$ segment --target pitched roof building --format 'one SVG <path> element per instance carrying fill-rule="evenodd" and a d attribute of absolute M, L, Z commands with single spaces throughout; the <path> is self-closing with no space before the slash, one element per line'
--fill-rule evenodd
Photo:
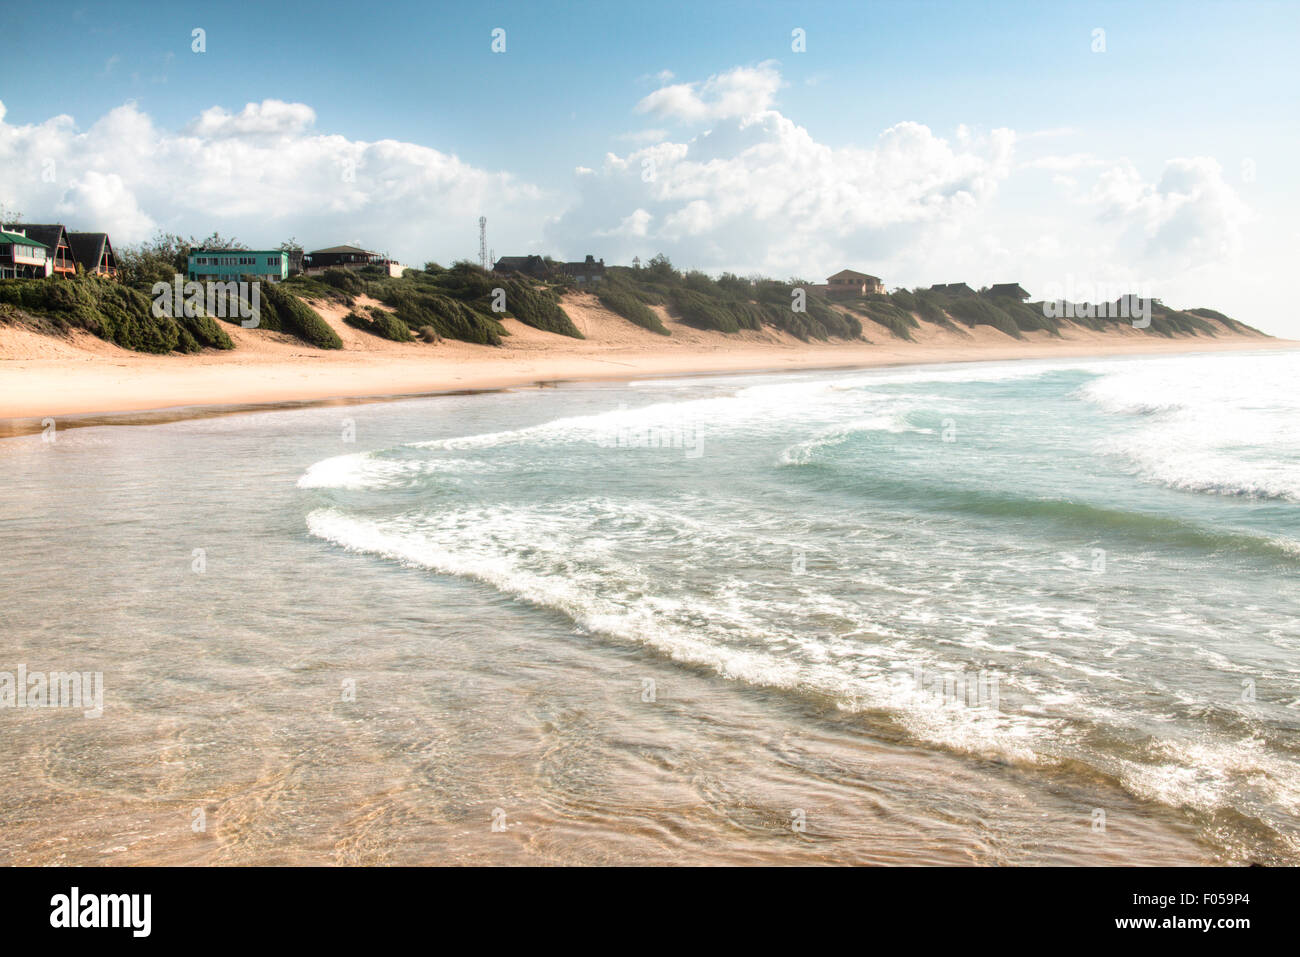
<path fill-rule="evenodd" d="M 556 271 L 580 283 L 601 281 L 604 277 L 605 267 L 603 259 L 597 261 L 589 253 L 582 262 L 569 262 L 557 264 Z"/>
<path fill-rule="evenodd" d="M 1030 294 L 1026 291 L 1017 283 L 993 284 L 988 290 L 990 295 L 1010 296 L 1018 299 L 1022 301 L 1029 298 Z"/>
<path fill-rule="evenodd" d="M 303 258 L 303 271 L 307 274 L 317 274 L 329 268 L 344 268 L 356 271 L 370 265 L 386 270 L 390 276 L 400 276 L 405 267 L 382 254 L 353 245 L 345 244 L 313 251 L 306 254 Z"/>
<path fill-rule="evenodd" d="M 49 251 L 45 245 L 23 234 L 21 230 L 11 232 L 0 229 L 0 278 L 46 278 L 50 273 Z"/>
<path fill-rule="evenodd" d="M 117 263 L 107 234 L 94 232 L 69 232 L 67 236 L 75 263 L 87 274 L 117 278 Z"/>
<path fill-rule="evenodd" d="M 62 224 L 32 224 L 18 223 L 4 225 L 0 229 L 11 232 L 16 231 L 23 234 L 45 246 L 50 254 L 50 274 L 58 276 L 75 276 L 76 266 L 68 240 L 68 233 Z"/>
<path fill-rule="evenodd" d="M 885 292 L 884 285 L 878 277 L 848 269 L 844 269 L 827 278 L 824 288 L 828 294 L 838 296 L 856 296 L 881 294 Z"/>
<path fill-rule="evenodd" d="M 931 291 L 942 293 L 951 296 L 975 296 L 978 294 L 969 285 L 963 282 L 958 283 L 940 284 L 932 285 Z"/>
<path fill-rule="evenodd" d="M 538 278 L 544 277 L 547 272 L 547 264 L 541 255 L 527 255 L 525 256 L 504 256 L 497 260 L 493 267 L 493 272 L 510 273 L 517 273 Z"/>

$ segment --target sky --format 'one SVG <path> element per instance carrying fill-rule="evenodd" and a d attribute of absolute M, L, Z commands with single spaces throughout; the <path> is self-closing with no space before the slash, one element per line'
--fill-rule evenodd
<path fill-rule="evenodd" d="M 1019 282 L 1036 297 L 1103 298 L 1134 290 L 1182 307 L 1210 306 L 1274 334 L 1300 338 L 1300 316 L 1287 289 L 1300 246 L 1300 3 L 1082 2 L 524 3 L 250 4 L 116 3 L 108 7 L 73 2 L 54 18 L 39 3 L 5 11 L 0 45 L 0 205 L 31 220 L 106 231 L 120 247 L 164 231 L 203 238 L 215 230 L 259 249 L 293 238 L 309 249 L 356 241 L 412 265 L 478 258 L 478 216 L 488 218 L 488 244 L 497 256 L 536 253 L 625 264 L 663 252 L 679 267 L 818 281 L 846 266 L 880 276 L 891 289 L 943 282 Z"/>

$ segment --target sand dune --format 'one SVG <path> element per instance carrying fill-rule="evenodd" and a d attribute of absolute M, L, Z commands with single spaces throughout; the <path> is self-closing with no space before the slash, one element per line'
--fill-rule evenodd
<path fill-rule="evenodd" d="M 1018 341 L 990 327 L 954 331 L 923 322 L 912 343 L 894 338 L 887 330 L 864 321 L 866 341 L 803 342 L 776 329 L 730 335 L 691 328 L 671 318 L 661 306 L 656 309 L 672 335 L 665 337 L 639 327 L 602 308 L 591 294 L 568 294 L 562 305 L 587 339 L 578 340 L 537 330 L 510 318 L 503 322 L 510 334 L 501 348 L 454 341 L 396 343 L 361 332 L 343 323 L 346 306 L 317 303 L 318 311 L 343 339 L 343 350 L 322 352 L 286 335 L 223 325 L 237 346 L 233 351 L 161 356 L 128 352 L 82 332 L 68 338 L 48 337 L 16 326 L 0 327 L 0 419 L 30 420 L 44 417 L 202 406 L 288 402 L 500 388 L 576 379 L 590 380 L 716 372 L 1123 354 L 1191 352 L 1232 349 L 1296 348 L 1300 343 L 1224 332 L 1220 337 L 1159 338 L 1125 327 L 1104 334 L 1068 323 L 1061 340 L 1039 331 Z M 25 431 L 30 423 L 12 423 L 8 431 Z M 360 307 L 377 304 L 360 296 Z"/>

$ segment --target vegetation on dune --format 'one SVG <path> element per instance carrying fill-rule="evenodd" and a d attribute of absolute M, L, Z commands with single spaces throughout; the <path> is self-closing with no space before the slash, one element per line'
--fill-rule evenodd
<path fill-rule="evenodd" d="M 897 338 L 912 341 L 912 329 L 920 328 L 913 314 L 916 305 L 910 294 L 903 293 L 902 304 L 894 299 L 899 293 L 891 295 L 874 295 L 855 299 L 846 305 L 887 329 Z"/>
<path fill-rule="evenodd" d="M 282 284 L 263 283 L 260 287 L 259 329 L 286 333 L 320 349 L 342 349 L 342 342 L 338 335 L 319 314 L 290 291 L 281 288 Z M 237 316 L 227 321 L 240 322 Z"/>
<path fill-rule="evenodd" d="M 664 306 L 681 321 L 696 328 L 730 333 L 773 327 L 803 339 L 856 338 L 862 334 L 859 319 L 833 309 L 821 294 L 798 280 L 782 282 L 764 280 L 752 281 L 726 273 L 715 279 L 700 271 L 678 272 L 667 258 L 659 254 L 644 268 L 607 267 L 604 281 L 594 290 L 603 305 L 627 319 L 661 334 L 669 332 L 647 306 Z M 801 291 L 803 311 L 796 311 L 796 290 Z"/>
<path fill-rule="evenodd" d="M 672 333 L 665 327 L 657 314 L 639 298 L 628 290 L 616 288 L 601 289 L 597 294 L 598 300 L 603 307 L 643 328 L 661 335 L 668 336 Z"/>
<path fill-rule="evenodd" d="M 394 315 L 378 307 L 370 307 L 367 315 L 354 311 L 345 316 L 344 323 L 376 336 L 398 342 L 410 342 L 415 338 L 408 326 Z"/>
<path fill-rule="evenodd" d="M 557 334 L 578 338 L 585 338 L 562 308 L 556 291 L 546 286 L 535 285 L 513 278 L 497 284 L 505 291 L 504 301 L 506 308 L 506 313 L 533 327 Z"/>
<path fill-rule="evenodd" d="M 38 320 L 37 327 L 61 334 L 80 329 L 127 349 L 149 353 L 196 352 L 203 348 L 232 349 L 233 345 L 228 335 L 208 316 L 154 316 L 152 296 L 123 283 L 80 274 L 70 278 L 0 279 L 0 301 Z"/>
<path fill-rule="evenodd" d="M 772 328 L 804 340 L 861 339 L 864 320 L 903 340 L 912 340 L 922 321 L 955 330 L 988 325 L 1018 339 L 1033 331 L 1058 336 L 1069 322 L 1103 332 L 1132 324 L 1113 307 L 1104 317 L 1099 306 L 1069 319 L 1046 316 L 1043 304 L 985 290 L 963 296 L 943 290 L 919 289 L 845 299 L 828 297 L 825 289 L 796 278 L 782 280 L 678 270 L 660 253 L 643 268 L 606 267 L 603 280 L 585 286 L 559 274 L 544 281 L 489 272 L 466 260 L 445 267 L 433 262 L 395 278 L 379 267 L 331 268 L 315 276 L 296 275 L 280 283 L 260 283 L 260 329 L 283 332 L 321 349 L 342 348 L 339 337 L 308 302 L 342 303 L 351 310 L 343 321 L 365 332 L 398 342 L 456 340 L 497 346 L 508 333 L 500 319 L 510 316 L 534 328 L 575 338 L 584 337 L 561 306 L 560 294 L 575 289 L 593 292 L 603 307 L 637 325 L 664 336 L 672 334 L 651 307 L 660 306 L 689 326 L 731 334 Z M 152 287 L 185 274 L 189 252 L 196 247 L 246 249 L 239 241 L 214 234 L 202 240 L 160 233 L 150 242 L 117 250 L 120 283 L 93 277 L 0 280 L 0 319 L 58 334 L 78 327 L 131 350 L 158 353 L 234 348 L 231 338 L 212 315 L 154 317 Z M 1259 332 L 1212 309 L 1175 310 L 1153 300 L 1149 334 L 1162 336 L 1215 335 L 1222 329 L 1246 335 Z M 239 301 L 224 301 L 227 322 L 240 322 Z M 359 310 L 355 302 L 366 295 L 388 308 Z M 293 240 L 280 248 L 301 249 Z"/>

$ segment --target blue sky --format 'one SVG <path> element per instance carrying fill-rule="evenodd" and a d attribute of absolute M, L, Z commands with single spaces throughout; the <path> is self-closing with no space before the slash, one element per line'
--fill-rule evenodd
<path fill-rule="evenodd" d="M 850 264 L 898 284 L 1021 279 L 1028 286 L 1142 283 L 1175 304 L 1212 305 L 1278 332 L 1300 336 L 1300 320 L 1274 316 L 1284 299 L 1266 289 L 1273 276 L 1284 283 L 1300 244 L 1296 174 L 1300 3 L 925 3 L 385 4 L 363 23 L 356 4 L 129 4 L 73 5 L 70 18 L 7 11 L 0 47 L 5 63 L 42 63 L 38 85 L 7 69 L 0 81 L 0 160 L 14 172 L 0 188 L 0 202 L 33 218 L 77 220 L 134 241 L 158 228 L 202 235 L 216 228 L 259 246 L 295 235 L 309 247 L 356 239 L 415 263 L 477 255 L 476 213 L 489 215 L 490 242 L 498 254 L 536 251 L 620 261 L 665 250 L 682 266 L 816 277 Z M 206 52 L 191 51 L 194 28 L 206 30 Z M 506 52 L 490 51 L 496 27 L 506 30 Z M 791 50 L 794 28 L 806 31 L 806 52 Z"/>

